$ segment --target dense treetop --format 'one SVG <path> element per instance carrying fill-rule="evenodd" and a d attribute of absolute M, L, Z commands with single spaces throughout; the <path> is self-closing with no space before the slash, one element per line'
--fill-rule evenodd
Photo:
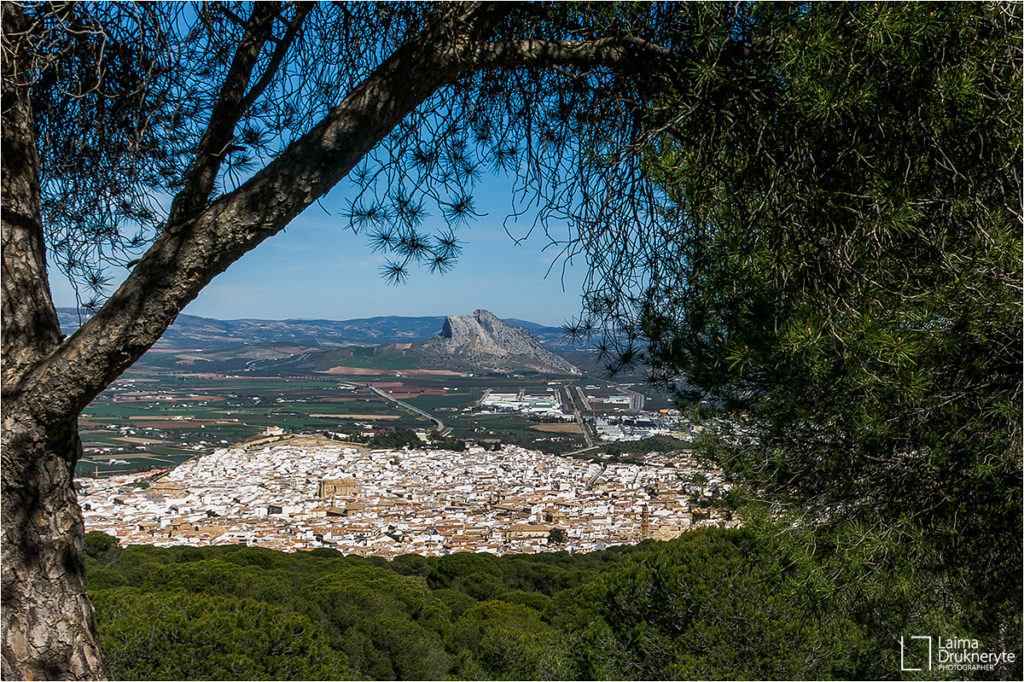
<path fill-rule="evenodd" d="M 904 631 L 953 631 L 988 636 L 951 617 L 913 566 L 912 551 L 865 578 L 857 562 L 875 562 L 884 555 L 866 545 L 844 559 L 808 557 L 801 542 L 778 535 L 704 528 L 669 543 L 650 543 L 575 556 L 563 552 L 525 556 L 455 554 L 434 559 L 409 554 L 391 562 L 341 555 L 330 549 L 294 554 L 234 546 L 187 548 L 118 547 L 108 535 L 89 533 L 89 578 L 109 673 L 113 678 L 334 679 L 715 679 L 890 678 L 898 668 L 898 649 L 891 644 Z M 1013 669 L 1000 670 L 993 675 L 1012 677 Z"/>

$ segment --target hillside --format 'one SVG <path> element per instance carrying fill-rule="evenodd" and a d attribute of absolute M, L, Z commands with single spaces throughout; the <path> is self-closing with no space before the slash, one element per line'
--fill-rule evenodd
<path fill-rule="evenodd" d="M 508 325 L 488 311 L 479 310 L 470 316 L 448 316 L 439 325 L 441 332 L 428 339 L 414 343 L 388 343 L 372 346 L 349 346 L 338 348 L 323 348 L 273 345 L 245 346 L 209 353 L 179 352 L 149 361 L 165 366 L 189 364 L 213 370 L 242 369 L 271 373 L 294 374 L 361 369 L 396 370 L 421 369 L 505 374 L 524 372 L 577 375 L 582 373 L 573 364 L 544 347 L 528 330 Z"/>
<path fill-rule="evenodd" d="M 250 319 L 221 320 L 181 314 L 154 347 L 165 350 L 186 349 L 225 349 L 243 345 L 290 344 L 325 347 L 335 347 L 345 345 L 374 345 L 390 343 L 406 343 L 424 340 L 437 333 L 447 318 L 440 316 L 405 317 L 399 316 L 384 316 L 343 320 L 305 319 L 272 320 Z M 526 329 L 548 347 L 559 349 L 571 347 L 560 327 L 549 327 L 526 321 L 509 319 L 507 323 Z M 60 308 L 57 313 L 63 333 L 71 335 L 78 327 L 80 318 L 84 323 L 92 314 L 71 308 Z"/>

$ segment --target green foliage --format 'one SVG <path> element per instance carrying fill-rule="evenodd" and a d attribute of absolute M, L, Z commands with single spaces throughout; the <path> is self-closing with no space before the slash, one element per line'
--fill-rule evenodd
<path fill-rule="evenodd" d="M 733 23 L 709 20 L 684 84 L 663 97 L 672 137 L 649 155 L 651 172 L 662 180 L 676 224 L 653 237 L 657 272 L 641 296 L 639 332 L 651 341 L 648 360 L 670 382 L 682 374 L 695 389 L 684 393 L 688 402 L 711 395 L 735 414 L 746 414 L 747 438 L 725 433 L 704 442 L 705 451 L 758 497 L 813 510 L 812 517 L 895 533 L 906 544 L 924 535 L 936 584 L 958 579 L 957 610 L 993 633 L 1008 626 L 999 609 L 1021 610 L 1021 279 L 1021 6 L 1007 4 L 757 3 L 738 7 Z"/>
<path fill-rule="evenodd" d="M 228 647 L 233 635 L 248 643 L 253 634 L 245 632 L 262 618 L 286 613 L 311 626 L 316 647 L 324 643 L 346 661 L 353 674 L 368 678 L 435 679 L 453 676 L 498 677 L 513 675 L 497 668 L 507 662 L 520 675 L 569 677 L 543 650 L 553 633 L 543 622 L 551 594 L 597 576 L 596 568 L 615 564 L 632 551 L 630 547 L 576 557 L 564 553 L 498 558 L 490 555 L 460 554 L 439 558 L 407 556 L 390 563 L 325 551 L 291 554 L 241 546 L 155 548 L 135 545 L 111 555 L 109 567 L 101 566 L 92 555 L 103 556 L 118 544 L 104 534 L 89 534 L 87 569 L 105 645 L 111 653 L 112 674 L 129 678 L 170 677 L 260 678 L 276 675 L 270 645 L 258 641 L 248 652 Z M 207 663 L 185 657 L 189 644 L 207 636 L 208 623 L 196 621 L 189 609 L 218 603 L 228 612 L 212 619 L 221 630 L 210 644 Z M 520 620 L 506 628 L 492 622 L 482 626 L 480 613 L 462 618 L 480 602 L 474 596 L 499 599 Z M 466 648 L 469 622 L 486 637 L 477 649 Z M 156 654 L 146 657 L 135 654 L 145 644 L 129 635 L 136 629 Z M 303 677 L 335 676 L 313 668 L 301 668 Z M 151 607 L 155 616 L 143 624 L 139 613 Z M 129 590 L 108 589 L 125 585 L 136 586 Z"/>
<path fill-rule="evenodd" d="M 551 598 L 542 593 L 522 590 L 506 590 L 498 590 L 494 595 L 494 599 L 511 604 L 519 604 L 530 608 L 539 612 L 544 612 L 548 607 L 551 602 Z"/>
<path fill-rule="evenodd" d="M 108 566 L 116 561 L 120 555 L 121 549 L 118 539 L 108 534 L 100 532 L 91 532 L 85 535 L 85 552 L 86 556 L 93 558 L 102 565 Z"/>
<path fill-rule="evenodd" d="M 453 621 L 462 615 L 467 609 L 476 604 L 476 600 L 463 592 L 451 589 L 443 588 L 432 590 L 433 595 L 445 605 L 451 615 L 450 616 Z"/>
<path fill-rule="evenodd" d="M 479 601 L 484 601 L 494 598 L 497 593 L 503 589 L 504 582 L 500 576 L 484 572 L 475 572 L 467 575 L 457 577 L 451 581 L 451 587 L 462 592 Z"/>
<path fill-rule="evenodd" d="M 409 554 L 396 557 L 390 564 L 391 569 L 403 575 L 409 576 L 413 575 L 425 577 L 429 568 L 430 564 L 429 560 L 422 556 L 414 554 Z"/>
<path fill-rule="evenodd" d="M 85 559 L 85 565 L 87 586 L 89 590 L 98 590 L 123 586 L 127 585 L 127 580 L 118 572 L 108 569 L 98 562 L 91 556 L 87 555 Z"/>
<path fill-rule="evenodd" d="M 385 449 L 392 449 L 396 450 L 406 446 L 413 447 L 422 447 L 423 443 L 419 438 L 414 431 L 401 427 L 396 427 L 393 431 L 377 434 L 370 438 L 367 443 L 368 448 Z"/>
<path fill-rule="evenodd" d="M 899 671 L 898 648 L 892 644 L 907 632 L 970 632 L 969 626 L 949 614 L 947 601 L 937 595 L 931 577 L 918 571 L 916 550 L 893 546 L 877 535 L 867 539 L 856 529 L 847 529 L 827 538 L 815 533 L 818 542 L 829 540 L 834 545 L 810 553 L 806 526 L 781 524 L 753 518 L 754 530 L 711 530 L 690 533 L 675 542 L 649 547 L 579 588 L 558 594 L 547 611 L 553 625 L 565 632 L 581 679 L 877 679 L 893 677 Z M 1015 644 L 982 639 L 992 648 Z M 1015 671 L 1003 668 L 1001 675 L 1012 677 Z"/>
<path fill-rule="evenodd" d="M 147 576 L 169 560 L 169 556 L 157 548 L 147 545 L 128 545 L 119 556 L 116 563 L 116 569 L 125 579 L 130 586 L 141 586 Z"/>
<path fill-rule="evenodd" d="M 404 614 L 394 615 L 381 614 L 362 619 L 357 625 L 345 631 L 343 648 L 355 668 L 365 677 L 371 679 L 397 679 L 418 680 L 441 679 L 449 672 L 450 662 L 439 635 L 411 622 Z"/>
<path fill-rule="evenodd" d="M 498 560 L 493 555 L 476 553 L 456 553 L 442 557 L 436 561 L 427 574 L 427 581 L 430 588 L 449 587 L 455 577 L 467 577 L 473 574 L 487 574 L 499 578 L 503 575 Z"/>
<path fill-rule="evenodd" d="M 538 612 L 526 606 L 498 601 L 487 601 L 470 608 L 455 623 L 452 640 L 456 647 L 471 653 L 472 657 L 463 661 L 461 676 L 471 678 L 494 679 L 560 679 L 558 672 L 568 668 L 563 658 L 557 631 L 543 621 Z"/>
<path fill-rule="evenodd" d="M 352 626 L 362 619 L 374 615 L 407 613 L 414 618 L 419 615 L 430 598 L 430 590 L 391 571 L 364 566 L 347 569 L 340 573 L 328 575 L 318 578 L 302 589 L 302 596 L 307 602 L 320 605 L 320 610 L 339 631 Z"/>
<path fill-rule="evenodd" d="M 251 600 L 174 592 L 144 593 L 135 588 L 94 591 L 91 596 L 96 607 L 107 673 L 112 679 L 351 679 L 352 674 L 344 655 L 330 648 L 325 637 L 310 619 L 275 606 Z"/>
<path fill-rule="evenodd" d="M 543 562 L 533 557 L 510 557 L 502 562 L 501 566 L 504 572 L 504 583 L 510 588 L 550 595 L 562 589 L 576 584 L 576 573 L 579 569 L 576 564 L 571 565 L 576 571 L 568 571 L 560 566 Z"/>
<path fill-rule="evenodd" d="M 744 552 L 726 535 L 703 535 L 700 542 L 679 543 L 668 552 L 627 563 L 603 578 L 596 588 L 584 591 L 594 608 L 581 631 L 587 663 L 595 676 L 692 679 L 705 677 L 774 679 L 808 677 L 785 667 L 790 661 L 785 652 L 792 646 L 802 646 L 805 632 L 795 632 L 786 624 L 795 614 L 787 608 L 780 613 L 777 600 L 765 601 L 760 584 L 777 567 L 744 561 Z M 776 651 L 780 660 L 764 660 L 766 651 Z M 759 654 L 751 657 L 751 647 Z"/>
<path fill-rule="evenodd" d="M 461 452 L 466 450 L 466 444 L 464 440 L 452 437 L 441 436 L 435 431 L 431 431 L 428 436 L 430 442 L 429 447 L 432 449 L 440 449 Z"/>
<path fill-rule="evenodd" d="M 896 640 L 907 633 L 950 633 L 979 639 L 986 650 L 1018 650 L 1010 628 L 998 637 L 948 609 L 958 587 L 954 579 L 939 583 L 924 567 L 936 557 L 927 542 L 893 543 L 889 535 L 851 524 L 822 532 L 794 518 L 774 519 L 751 508 L 744 530 L 697 529 L 670 543 L 648 543 L 587 554 L 491 555 L 460 554 L 386 564 L 351 556 L 277 553 L 242 547 L 168 548 L 128 547 L 108 569 L 87 558 L 90 583 L 111 675 L 135 679 L 167 677 L 240 679 L 356 676 L 373 679 L 441 679 L 890 678 L 898 671 Z M 1016 669 L 999 669 L 985 677 L 1020 677 Z M 128 570 L 137 587 L 105 589 L 128 581 Z M 1018 617 L 1005 608 L 999 614 L 1010 624 Z M 294 660 L 284 661 L 281 647 L 290 647 Z"/>
<path fill-rule="evenodd" d="M 245 597 L 269 603 L 283 604 L 291 601 L 296 586 L 288 573 L 280 569 L 262 570 L 258 568 L 239 565 L 216 559 L 160 566 L 148 574 L 141 585 L 147 591 L 179 590 L 210 595 Z"/>

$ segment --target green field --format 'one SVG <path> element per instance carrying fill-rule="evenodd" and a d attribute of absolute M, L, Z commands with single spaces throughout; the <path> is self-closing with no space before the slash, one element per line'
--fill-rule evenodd
<path fill-rule="evenodd" d="M 396 376 L 394 371 L 377 376 L 265 377 L 247 375 L 189 376 L 178 367 L 172 373 L 136 368 L 97 397 L 81 417 L 84 458 L 76 468 L 78 475 L 104 475 L 172 466 L 195 455 L 257 436 L 270 427 L 279 427 L 291 433 L 321 433 L 327 431 L 357 436 L 369 427 L 375 429 L 400 427 L 417 430 L 430 428 L 429 421 L 375 395 L 365 384 L 382 381 L 400 399 L 443 420 L 454 438 L 485 443 L 510 443 L 556 453 L 583 448 L 582 438 L 575 434 L 549 433 L 532 429 L 540 420 L 516 414 L 480 415 L 470 411 L 485 391 L 515 393 L 571 392 L 576 403 L 575 385 L 590 393 L 620 392 L 616 385 L 598 379 L 574 377 L 561 379 L 544 376 Z M 365 348 L 346 348 L 331 354 L 350 367 L 390 364 L 398 370 L 406 359 L 399 352 L 374 354 Z"/>
<path fill-rule="evenodd" d="M 459 409 L 473 406 L 480 399 L 481 391 L 461 391 L 455 394 L 443 395 L 423 395 L 416 397 L 402 400 L 425 411 Z"/>

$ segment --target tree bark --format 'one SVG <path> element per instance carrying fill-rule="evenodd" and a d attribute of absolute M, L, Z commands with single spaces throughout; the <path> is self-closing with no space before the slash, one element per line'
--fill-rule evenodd
<path fill-rule="evenodd" d="M 75 420 L 47 430 L 5 403 L 2 440 L 4 473 L 2 499 L 3 537 L 2 551 L 3 573 L 2 674 L 5 679 L 102 679 L 103 671 L 93 610 L 86 591 L 84 565 L 84 528 L 73 484 L 74 466 L 82 450 Z"/>
<path fill-rule="evenodd" d="M 39 171 L 28 86 L 4 89 L 2 142 L 2 214 L 0 220 L 3 249 L 2 311 L 3 317 L 2 485 L 2 537 L 0 585 L 3 607 L 0 647 L 0 672 L 5 679 L 95 679 L 103 675 L 93 611 L 85 590 L 83 522 L 73 486 L 73 471 L 81 449 L 74 415 L 42 423 L 27 409 L 21 394 L 22 378 L 60 345 L 60 332 L 47 281 L 43 232 L 39 216 Z M 5 41 L 22 28 L 19 14 L 7 3 L 2 10 Z"/>

